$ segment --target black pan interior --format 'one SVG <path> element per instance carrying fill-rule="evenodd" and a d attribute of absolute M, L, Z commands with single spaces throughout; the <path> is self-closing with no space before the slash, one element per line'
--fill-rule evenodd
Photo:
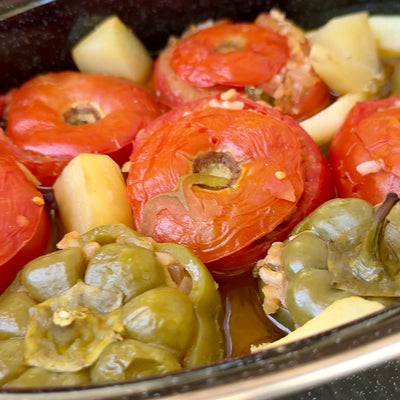
<path fill-rule="evenodd" d="M 18 0 L 8 0 L 0 3 L 0 94 L 40 72 L 75 68 L 69 52 L 71 46 L 101 19 L 110 14 L 118 14 L 135 32 L 153 54 L 165 45 L 167 39 L 170 34 L 180 34 L 189 23 L 226 17 L 236 20 L 251 20 L 260 12 L 276 7 L 286 12 L 287 17 L 295 21 L 301 26 L 308 29 L 319 26 L 333 16 L 362 8 L 374 13 L 400 12 L 400 3 L 396 0 L 377 1 L 361 0 L 230 0 L 124 0 L 38 0 L 34 1 Z M 38 4 L 40 4 L 24 13 L 17 12 Z"/>

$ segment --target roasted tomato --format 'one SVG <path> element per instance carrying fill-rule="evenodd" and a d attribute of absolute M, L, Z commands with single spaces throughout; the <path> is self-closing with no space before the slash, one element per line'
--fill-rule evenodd
<path fill-rule="evenodd" d="M 354 197 L 361 198 L 375 205 L 383 201 L 389 192 L 400 193 L 400 97 L 391 97 L 386 99 L 376 100 L 369 100 L 357 103 L 350 112 L 341 128 L 334 137 L 329 149 L 328 157 L 332 167 L 338 197 Z"/>
<path fill-rule="evenodd" d="M 154 85 L 160 101 L 171 108 L 207 95 L 224 92 L 231 86 L 254 99 L 265 100 L 281 109 L 284 113 L 292 116 L 299 120 L 306 118 L 328 105 L 331 100 L 328 89 L 311 67 L 309 56 L 309 44 L 302 30 L 284 18 L 282 14 L 276 11 L 260 14 L 253 23 L 235 23 L 226 19 L 206 27 L 195 27 L 180 39 L 171 38 L 168 46 L 161 52 L 156 61 L 154 73 Z"/>
<path fill-rule="evenodd" d="M 45 252 L 50 237 L 50 224 L 43 197 L 33 184 L 8 150 L 0 142 L 0 211 L 1 215 L 0 226 L 1 245 L 0 250 L 0 294 L 10 284 L 24 264 Z"/>
<path fill-rule="evenodd" d="M 6 136 L 2 135 L 1 139 L 23 164 L 27 166 L 43 185 L 51 185 L 69 160 L 80 153 L 95 153 L 108 154 L 121 164 L 128 159 L 131 151 L 131 142 L 139 131 L 151 120 L 160 115 L 161 111 L 158 104 L 146 90 L 133 84 L 129 81 L 109 76 L 68 71 L 40 75 L 28 81 L 19 88 L 11 91 L 6 97 L 7 104 L 3 116 L 7 120 Z"/>
<path fill-rule="evenodd" d="M 247 251 L 258 239 L 263 242 L 266 235 L 272 238 L 275 231 L 280 232 L 283 223 L 285 232 L 319 204 L 333 195 L 333 185 L 327 163 L 312 140 L 293 118 L 284 115 L 276 109 L 262 105 L 239 95 L 232 89 L 222 94 L 206 97 L 179 107 L 156 119 L 137 136 L 137 145 L 131 157 L 128 181 L 128 196 L 133 212 L 137 229 L 158 241 L 177 242 L 190 248 L 216 273 L 238 273 L 251 267 L 253 263 L 264 255 L 267 246 L 258 246 L 242 258 L 240 254 Z"/>

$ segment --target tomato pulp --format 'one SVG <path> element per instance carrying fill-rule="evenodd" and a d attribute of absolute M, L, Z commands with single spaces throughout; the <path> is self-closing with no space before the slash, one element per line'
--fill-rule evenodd
<path fill-rule="evenodd" d="M 333 195 L 333 187 L 328 166 L 317 146 L 293 118 L 284 115 L 278 110 L 260 104 L 230 91 L 224 94 L 211 96 L 180 106 L 153 121 L 137 138 L 137 145 L 131 157 L 128 181 L 128 198 L 132 207 L 136 228 L 143 233 L 161 242 L 177 242 L 190 248 L 214 272 L 237 273 L 250 268 L 267 251 L 265 246 L 258 247 L 245 260 L 239 255 L 255 242 L 273 234 L 275 229 L 282 230 L 281 226 L 292 227 L 307 213 Z"/>

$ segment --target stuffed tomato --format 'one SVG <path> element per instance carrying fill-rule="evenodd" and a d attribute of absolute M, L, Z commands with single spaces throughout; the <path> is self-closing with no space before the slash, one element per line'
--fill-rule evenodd
<path fill-rule="evenodd" d="M 0 143 L 0 211 L 1 215 L 0 226 L 0 233 L 2 245 L 0 251 L 0 293 L 12 282 L 18 271 L 27 262 L 45 252 L 50 236 L 50 225 L 43 197 L 30 180 L 9 151 Z"/>
<path fill-rule="evenodd" d="M 45 185 L 52 185 L 70 159 L 81 153 L 97 153 L 111 155 L 120 165 L 128 159 L 131 151 L 131 143 L 139 130 L 161 113 L 158 103 L 144 88 L 138 86 L 127 80 L 99 74 L 88 74 L 70 71 L 66 71 L 39 75 L 26 82 L 20 87 L 11 91 L 5 95 L 5 103 L 3 117 L 6 121 L 6 134 L 0 137 L 5 144 L 28 169 Z"/>
<path fill-rule="evenodd" d="M 203 98 L 176 108 L 153 121 L 137 136 L 136 145 L 130 160 L 130 168 L 127 182 L 128 198 L 133 210 L 136 229 L 158 241 L 176 242 L 190 248 L 214 273 L 233 274 L 248 269 L 267 251 L 270 242 L 276 235 L 285 236 L 295 224 L 318 205 L 333 196 L 333 186 L 328 165 L 316 145 L 293 118 L 283 115 L 279 110 L 259 104 L 231 90 L 222 94 Z"/>
<path fill-rule="evenodd" d="M 331 163 L 338 195 L 342 197 L 356 197 L 366 200 L 375 205 L 383 201 L 389 192 L 400 194 L 400 161 L 399 157 L 400 147 L 400 97 L 395 96 L 384 99 L 375 99 L 357 103 L 350 112 L 341 128 L 334 137 L 330 146 L 328 156 Z"/>
<path fill-rule="evenodd" d="M 313 70 L 309 58 L 310 47 L 303 31 L 285 18 L 280 12 L 274 10 L 269 13 L 261 13 L 253 23 L 241 23 L 224 20 L 205 26 L 194 27 L 180 38 L 171 38 L 168 45 L 159 55 L 155 63 L 154 78 L 154 85 L 160 101 L 171 108 L 206 95 L 223 92 L 232 86 L 254 99 L 261 99 L 282 109 L 283 112 L 301 120 L 317 112 L 329 104 L 330 100 L 329 90 Z"/>

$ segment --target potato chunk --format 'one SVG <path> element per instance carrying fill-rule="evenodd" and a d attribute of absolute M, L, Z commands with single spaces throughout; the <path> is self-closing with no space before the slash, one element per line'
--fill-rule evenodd
<path fill-rule="evenodd" d="M 374 15 L 369 17 L 369 21 L 371 30 L 373 34 L 379 54 L 384 57 L 396 57 L 400 56 L 400 15 Z"/>
<path fill-rule="evenodd" d="M 300 122 L 300 124 L 314 140 L 318 146 L 322 146 L 328 144 L 346 119 L 347 115 L 356 102 L 364 100 L 366 98 L 360 93 L 349 93 L 340 97 L 328 107 L 309 118 Z"/>
<path fill-rule="evenodd" d="M 99 225 L 121 223 L 133 227 L 133 222 L 131 209 L 127 200 L 125 181 L 118 165 L 107 155 L 83 153 L 71 160 L 54 184 L 54 193 L 63 226 L 66 231 L 76 231 L 83 233 Z"/>
<path fill-rule="evenodd" d="M 313 68 L 332 90 L 341 95 L 348 93 L 372 93 L 376 92 L 383 77 L 374 38 L 369 24 L 368 13 L 360 12 L 333 18 L 320 28 L 309 34 L 309 40 L 311 44 L 310 59 Z"/>
<path fill-rule="evenodd" d="M 379 311 L 385 308 L 381 303 L 356 296 L 351 296 L 335 301 L 319 314 L 297 329 L 293 331 L 283 338 L 271 343 L 265 343 L 258 346 L 251 346 L 251 352 L 253 353 L 299 340 L 333 329 Z"/>
<path fill-rule="evenodd" d="M 137 83 L 145 83 L 148 79 L 152 69 L 153 61 L 147 50 L 137 36 L 116 16 L 111 16 L 105 20 L 79 42 L 72 48 L 72 56 L 76 65 L 81 72 L 98 73 L 103 73 L 129 79 Z"/>

